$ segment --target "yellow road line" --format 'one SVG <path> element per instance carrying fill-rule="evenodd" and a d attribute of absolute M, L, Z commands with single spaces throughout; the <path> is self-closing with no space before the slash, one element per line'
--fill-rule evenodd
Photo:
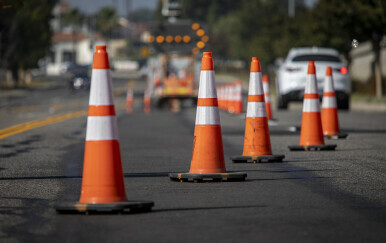
<path fill-rule="evenodd" d="M 68 113 L 51 117 L 50 117 L 43 119 L 20 124 L 7 128 L 0 130 L 0 139 L 26 131 L 36 128 L 55 123 L 67 120 L 78 117 L 87 115 L 87 111 L 83 110 L 80 111 Z"/>

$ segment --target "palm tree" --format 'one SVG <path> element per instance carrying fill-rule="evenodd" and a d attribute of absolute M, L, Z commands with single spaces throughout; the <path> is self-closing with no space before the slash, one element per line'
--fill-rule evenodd
<path fill-rule="evenodd" d="M 77 33 L 79 33 L 79 30 L 82 25 L 84 20 L 84 16 L 82 12 L 75 8 L 65 13 L 62 17 L 62 23 L 64 26 L 68 26 L 68 25 L 72 26 L 72 42 L 73 51 L 72 60 L 75 64 L 76 62 L 76 50 L 75 50 L 77 42 Z"/>
<path fill-rule="evenodd" d="M 104 7 L 95 15 L 96 21 L 96 29 L 106 38 L 111 38 L 111 31 L 117 24 L 118 15 L 117 14 L 115 9 L 110 7 Z"/>

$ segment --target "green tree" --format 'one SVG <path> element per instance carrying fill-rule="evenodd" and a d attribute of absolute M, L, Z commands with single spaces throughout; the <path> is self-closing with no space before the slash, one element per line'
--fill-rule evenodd
<path fill-rule="evenodd" d="M 73 53 L 72 57 L 74 59 L 72 60 L 75 64 L 76 60 L 75 52 L 76 54 L 77 35 L 80 31 L 81 26 L 84 22 L 85 18 L 84 14 L 77 9 L 75 8 L 76 9 L 72 9 L 61 16 L 61 24 L 64 26 L 71 26 L 72 28 L 72 43 Z"/>
<path fill-rule="evenodd" d="M 95 15 L 96 21 L 96 30 L 100 32 L 105 38 L 111 38 L 111 32 L 113 28 L 117 26 L 117 20 L 118 16 L 115 9 L 110 7 L 104 7 Z"/>
<path fill-rule="evenodd" d="M 51 31 L 49 23 L 52 18 L 51 12 L 57 1 L 47 0 L 28 0 L 19 5 L 16 4 L 10 7 L 0 9 L 0 40 L 1 46 L 0 50 L 1 54 L 1 66 L 11 71 L 13 80 L 14 83 L 19 80 L 19 74 L 26 70 L 37 67 L 38 60 L 46 56 L 50 48 L 52 31 Z"/>
<path fill-rule="evenodd" d="M 305 43 L 333 47 L 344 53 L 347 59 L 350 61 L 349 52 L 351 49 L 351 43 L 354 38 L 360 41 L 371 41 L 374 54 L 375 54 L 374 65 L 374 74 L 376 81 L 376 93 L 379 98 L 383 95 L 382 89 L 380 55 L 380 43 L 382 39 L 386 34 L 386 18 L 385 7 L 381 0 L 320 0 L 311 13 L 303 20 L 298 22 L 301 33 Z"/>

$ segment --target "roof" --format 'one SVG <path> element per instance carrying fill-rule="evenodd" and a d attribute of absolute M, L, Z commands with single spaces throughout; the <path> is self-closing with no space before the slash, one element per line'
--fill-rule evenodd
<path fill-rule="evenodd" d="M 339 52 L 336 50 L 332 48 L 314 47 L 301 47 L 299 48 L 293 48 L 289 51 L 288 56 L 289 57 L 297 56 L 298 55 L 317 54 L 324 54 L 336 56 L 339 56 Z"/>
<path fill-rule="evenodd" d="M 52 35 L 51 39 L 52 43 L 69 42 L 86 40 L 91 38 L 82 33 L 75 33 L 75 35 L 72 34 L 74 33 L 60 32 L 56 32 Z M 101 34 L 97 33 L 94 35 L 96 40 L 102 40 Z"/>

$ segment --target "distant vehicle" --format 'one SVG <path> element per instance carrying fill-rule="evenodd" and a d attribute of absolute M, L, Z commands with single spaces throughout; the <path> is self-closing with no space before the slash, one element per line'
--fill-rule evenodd
<path fill-rule="evenodd" d="M 351 82 L 348 73 L 348 69 L 341 59 L 338 51 L 330 48 L 321 48 L 314 47 L 310 48 L 292 48 L 289 52 L 285 60 L 279 69 L 276 80 L 277 98 L 277 109 L 288 109 L 288 103 L 292 101 L 302 101 L 304 93 L 306 78 L 308 63 L 308 61 L 315 61 L 317 82 L 320 97 L 322 97 L 323 91 L 323 85 L 327 66 L 331 66 L 333 70 L 334 85 L 336 93 L 338 109 L 348 110 L 351 90 Z"/>
<path fill-rule="evenodd" d="M 197 78 L 198 80 L 197 71 L 197 66 L 194 55 L 176 54 L 161 54 L 156 58 L 149 60 L 149 65 L 151 68 L 152 78 L 151 82 L 154 89 L 153 97 L 158 107 L 162 107 L 166 104 L 177 100 L 180 102 L 184 100 L 192 100 L 194 105 L 197 98 Z"/>
<path fill-rule="evenodd" d="M 72 88 L 74 90 L 89 89 L 90 87 L 90 78 L 88 74 L 89 73 L 81 72 L 77 72 L 79 73 L 75 73 L 70 79 L 70 88 Z"/>

